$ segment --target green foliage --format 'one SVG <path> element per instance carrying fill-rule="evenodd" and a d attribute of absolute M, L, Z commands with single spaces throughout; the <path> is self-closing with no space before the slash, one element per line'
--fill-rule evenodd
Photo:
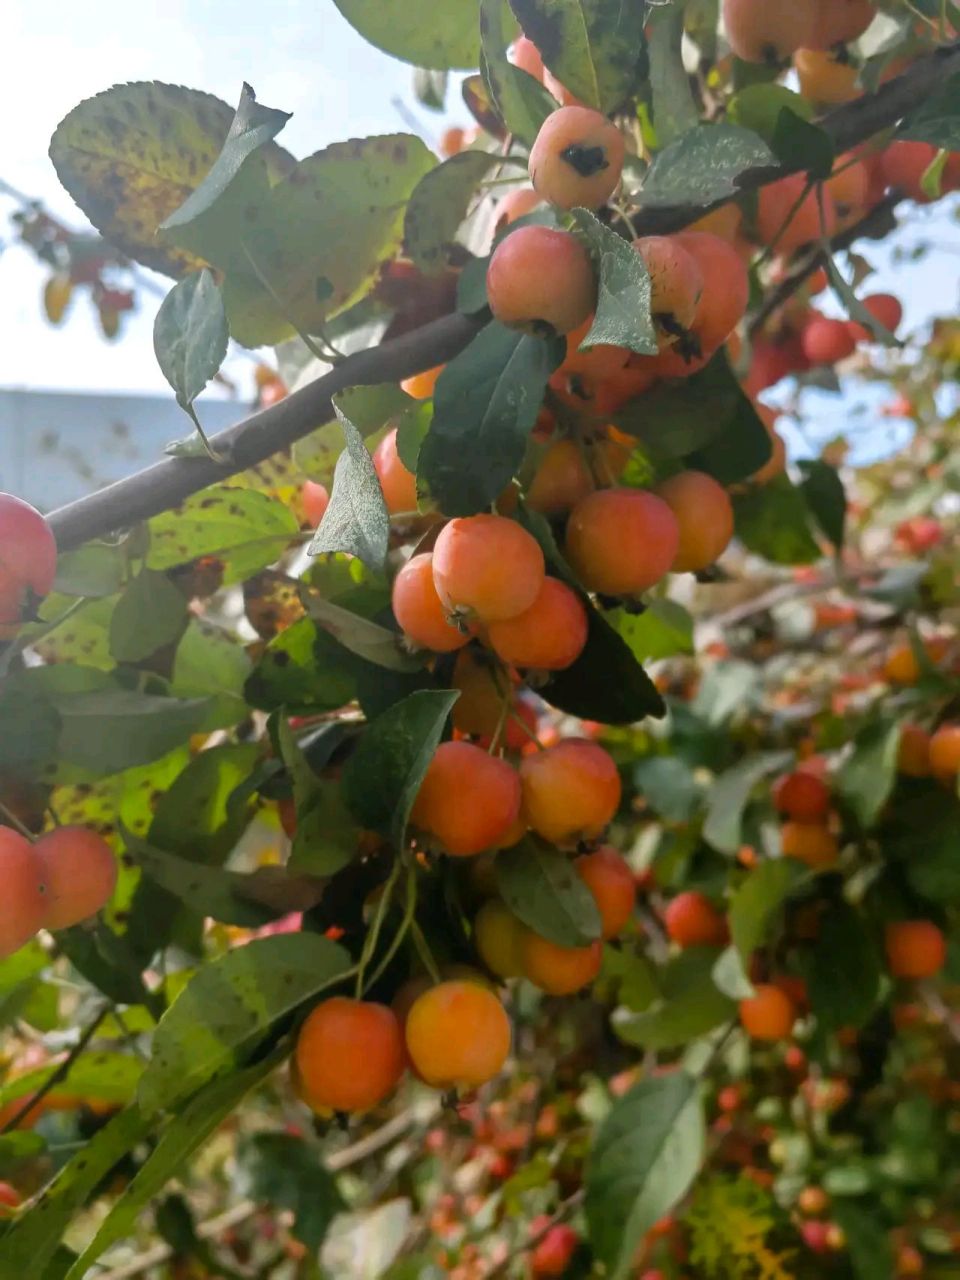
<path fill-rule="evenodd" d="M 531 835 L 512 848 L 499 852 L 496 863 L 497 884 L 502 897 L 517 918 L 542 936 L 562 947 L 583 947 L 601 936 L 601 921 L 595 901 L 576 871 L 572 860 Z"/>

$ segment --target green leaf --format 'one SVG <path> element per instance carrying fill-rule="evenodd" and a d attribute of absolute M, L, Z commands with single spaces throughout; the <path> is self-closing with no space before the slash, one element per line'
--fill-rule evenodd
<path fill-rule="evenodd" d="M 881 979 L 880 957 L 862 913 L 843 901 L 833 903 L 821 917 L 816 945 L 810 952 L 808 980 L 811 1006 L 820 1025 L 830 1032 L 851 1026 L 862 1026 L 872 1013 L 879 995 Z"/>
<path fill-rule="evenodd" d="M 679 1203 L 691 1186 L 704 1157 L 705 1129 L 697 1080 L 680 1070 L 642 1082 L 617 1101 L 598 1129 L 585 1171 L 586 1196 L 585 1207 L 590 1243 L 612 1280 L 620 1280 L 629 1273 L 633 1255 L 647 1231 Z"/>
<path fill-rule="evenodd" d="M 873 723 L 858 733 L 854 741 L 852 753 L 846 758 L 835 780 L 836 789 L 849 806 L 862 827 L 869 828 L 875 824 L 892 792 L 895 783 L 900 736 L 900 727 L 898 721 Z"/>
<path fill-rule="evenodd" d="M 286 718 L 281 716 L 278 723 L 278 738 L 283 759 L 292 777 L 297 824 L 287 865 L 289 871 L 315 876 L 328 876 L 334 874 L 353 859 L 357 852 L 358 830 L 348 810 L 340 783 L 322 779 L 315 773 L 295 737 Z"/>
<path fill-rule="evenodd" d="M 247 167 L 247 163 L 263 147 L 274 140 L 290 118 L 290 113 L 265 107 L 257 103 L 255 94 L 248 84 L 244 83 L 239 104 L 219 155 L 201 183 L 158 229 L 162 233 L 177 231 L 179 236 L 171 237 L 183 247 L 197 248 L 189 242 L 204 233 L 224 234 L 222 210 L 225 199 L 262 201 L 269 190 L 269 177 L 262 162 Z"/>
<path fill-rule="evenodd" d="M 203 265 L 194 255 L 161 243 L 156 230 L 200 184 L 214 164 L 235 118 L 234 108 L 217 98 L 203 92 L 155 82 L 141 82 L 116 86 L 82 102 L 62 120 L 51 141 L 50 157 L 65 188 L 109 243 L 146 266 L 176 278 Z M 263 165 L 272 182 L 293 168 L 294 159 L 274 142 L 260 148 L 255 163 Z"/>
<path fill-rule="evenodd" d="M 843 1230 L 848 1255 L 856 1280 L 876 1280 L 893 1275 L 895 1271 L 892 1243 L 885 1218 L 871 1207 L 845 1198 L 831 1205 L 831 1217 Z"/>
<path fill-rule="evenodd" d="M 811 178 L 822 180 L 829 178 L 833 169 L 835 158 L 835 149 L 832 138 L 825 130 L 805 119 L 792 105 L 788 108 L 781 109 L 777 117 L 771 144 L 773 151 L 784 166 L 792 171 L 806 171 Z"/>
<path fill-rule="evenodd" d="M 841 479 L 835 468 L 821 460 L 802 460 L 799 464 L 803 477 L 800 488 L 818 527 L 838 552 L 842 549 L 844 542 L 847 507 L 846 493 Z"/>
<path fill-rule="evenodd" d="M 920 104 L 906 116 L 896 137 L 926 143 L 950 151 L 960 151 L 960 111 L 957 106 L 960 101 L 960 75 L 955 75 L 928 94 Z"/>
<path fill-rule="evenodd" d="M 742 843 L 742 830 L 743 814 L 752 792 L 761 779 L 789 764 L 791 758 L 788 752 L 762 754 L 751 757 L 722 774 L 715 780 L 711 789 L 703 835 L 708 844 L 719 851 L 731 856 L 737 853 Z"/>
<path fill-rule="evenodd" d="M 682 57 L 682 43 L 684 31 L 684 15 L 682 7 L 656 7 L 647 13 L 649 52 L 649 87 L 652 104 L 652 119 L 658 147 L 662 148 L 696 128 L 700 113 Z M 643 20 L 638 6 L 637 19 Z"/>
<path fill-rule="evenodd" d="M 134 663 L 145 659 L 161 648 L 177 640 L 187 624 L 187 600 L 165 573 L 144 569 L 131 580 L 121 595 L 110 617 L 110 652 L 117 662 Z"/>
<path fill-rule="evenodd" d="M 417 408 L 419 403 L 394 383 L 378 383 L 345 388 L 333 396 L 334 404 L 362 436 L 366 437 L 380 430 L 392 419 L 411 409 Z"/>
<path fill-rule="evenodd" d="M 497 883 L 502 897 L 515 916 L 541 936 L 562 947 L 583 947 L 602 936 L 600 916 L 595 899 L 577 872 L 573 860 L 529 835 L 515 846 L 499 853 L 495 863 Z"/>
<path fill-rule="evenodd" d="M 798 93 L 778 83 L 756 83 L 745 86 L 734 95 L 727 106 L 727 118 L 730 123 L 757 134 L 772 147 L 782 112 L 787 111 L 805 121 L 811 121 L 815 114 L 814 106 Z"/>
<path fill-rule="evenodd" d="M 866 328 L 874 341 L 891 348 L 901 348 L 904 344 L 875 317 L 858 298 L 853 288 L 846 280 L 829 252 L 824 252 L 823 261 L 830 286 L 851 319 Z"/>
<path fill-rule="evenodd" d="M 168 569 L 210 556 L 225 560 L 224 585 L 241 581 L 278 559 L 284 550 L 299 533 L 299 525 L 292 511 L 281 502 L 255 490 L 222 484 L 209 487 L 193 495 L 178 507 L 154 517 L 149 523 L 150 544 L 146 559 L 146 567 L 157 570 Z"/>
<path fill-rule="evenodd" d="M 356 695 L 356 679 L 349 653 L 310 618 L 302 618 L 271 640 L 246 684 L 246 695 L 252 706 L 267 710 L 286 706 L 296 713 L 333 711 L 351 701 Z"/>
<path fill-rule="evenodd" d="M 669 599 L 653 600 L 640 615 L 621 608 L 607 612 L 605 617 L 627 644 L 638 661 L 658 660 L 680 654 L 687 655 L 694 653 L 693 618 L 683 606 Z"/>
<path fill-rule="evenodd" d="M 167 294 L 156 315 L 153 335 L 154 351 L 162 372 L 174 391 L 178 405 L 187 410 L 218 371 L 226 356 L 229 337 L 226 315 L 220 291 L 211 272 L 205 269 L 185 277 Z"/>
<path fill-rule="evenodd" d="M 616 630 L 594 608 L 588 608 L 588 640 L 579 657 L 570 667 L 553 675 L 538 691 L 547 702 L 568 714 L 609 724 L 631 724 L 649 715 L 658 718 L 666 714 L 663 700 L 649 676 Z"/>
<path fill-rule="evenodd" d="M 199 863 L 161 850 L 127 833 L 125 839 L 126 851 L 155 883 L 185 905 L 191 912 L 237 926 L 256 928 L 291 912 L 308 910 L 319 902 L 322 890 L 315 880 L 290 876 L 284 868 L 264 867 L 250 873 L 241 873 Z"/>
<path fill-rule="evenodd" d="M 412 1215 L 410 1199 L 396 1198 L 369 1209 L 338 1215 L 331 1226 L 320 1253 L 323 1275 L 342 1280 L 370 1280 L 384 1276 L 411 1235 Z M 426 1280 L 421 1274 L 417 1280 Z"/>
<path fill-rule="evenodd" d="M 733 499 L 737 536 L 750 551 L 776 564 L 790 565 L 811 563 L 820 558 L 821 552 L 810 530 L 810 511 L 802 491 L 784 474 Z"/>
<path fill-rule="evenodd" d="M 383 571 L 389 538 L 390 523 L 378 477 L 371 457 L 358 430 L 335 403 L 334 408 L 344 434 L 346 447 L 337 461 L 330 501 L 309 548 L 311 556 L 327 552 L 344 552 L 354 555 L 375 572 Z"/>
<path fill-rule="evenodd" d="M 428 274 L 442 271 L 449 259 L 457 231 L 465 217 L 479 185 L 493 167 L 502 163 L 502 157 L 483 151 L 464 151 L 455 155 L 424 175 L 411 195 L 404 218 L 404 246 L 407 254 L 420 269 Z"/>
<path fill-rule="evenodd" d="M 333 0 L 343 17 L 370 43 L 392 56 L 420 67 L 438 70 L 476 68 L 479 54 L 476 0 L 446 0 L 441 8 L 431 0 Z"/>
<path fill-rule="evenodd" d="M 741 177 L 750 170 L 777 166 L 778 161 L 772 150 L 757 134 L 730 124 L 721 123 L 710 125 L 703 124 L 691 129 L 664 148 L 654 159 L 646 175 L 638 198 L 642 207 L 671 207 L 691 205 L 704 208 L 714 203 L 738 195 Z"/>
<path fill-rule="evenodd" d="M 293 1234 L 314 1253 L 322 1244 L 333 1217 L 347 1208 L 334 1179 L 323 1164 L 318 1148 L 288 1133 L 264 1132 L 244 1137 L 239 1144 L 237 1154 L 239 1193 L 257 1203 L 292 1212 L 294 1216 Z"/>
<path fill-rule="evenodd" d="M 331 601 L 309 593 L 305 602 L 312 619 L 346 650 L 375 666 L 402 673 L 415 672 L 423 667 L 423 658 L 411 654 L 403 648 L 401 634 L 380 625 Z"/>
<path fill-rule="evenodd" d="M 68 1272 L 66 1280 L 80 1280 L 89 1273 L 89 1269 L 110 1245 L 131 1234 L 142 1211 L 238 1106 L 247 1093 L 266 1078 L 284 1055 L 276 1053 L 264 1061 L 206 1086 L 166 1127 L 155 1146 L 101 1223 L 93 1239 Z"/>
<path fill-rule="evenodd" d="M 624 106 L 636 89 L 644 63 L 644 5 L 624 6 L 620 0 L 510 0 L 510 5 L 525 33 L 539 49 L 545 63 L 565 87 L 582 102 L 608 114 Z"/>
<path fill-rule="evenodd" d="M 157 760 L 201 728 L 209 703 L 203 699 L 181 699 L 150 695 L 116 687 L 54 696 L 52 702 L 61 719 L 59 759 L 92 775 L 108 775 Z"/>
<path fill-rule="evenodd" d="M 678 382 L 666 382 L 652 388 L 614 417 L 616 425 L 636 438 L 651 457 L 667 459 L 687 458 L 691 467 L 705 471 L 726 485 L 748 478 L 771 458 L 770 436 L 752 403 L 736 378 L 722 350 L 699 372 Z"/>
<path fill-rule="evenodd" d="M 359 822 L 389 838 L 396 849 L 403 849 L 409 815 L 421 783 L 439 743 L 451 708 L 459 695 L 456 691 L 422 690 L 413 693 L 395 704 L 369 724 L 344 769 L 342 780 L 345 801 Z"/>
<path fill-rule="evenodd" d="M 414 97 L 424 106 L 431 110 L 442 112 L 445 108 L 446 95 L 448 84 L 448 76 L 446 71 L 437 71 L 419 67 L 414 70 L 413 85 Z"/>
<path fill-rule="evenodd" d="M 176 649 L 170 692 L 178 696 L 212 698 L 213 704 L 202 728 L 206 730 L 230 726 L 245 718 L 248 709 L 243 695 L 244 685 L 252 670 L 252 662 L 244 647 L 228 631 L 199 618 L 191 617 Z"/>
<path fill-rule="evenodd" d="M 806 874 L 802 865 L 792 859 L 782 858 L 764 862 L 751 871 L 732 896 L 728 913 L 732 944 L 717 962 L 713 974 L 716 985 L 732 998 L 742 999 L 754 994 L 748 975 L 748 968 L 753 952 L 768 940 L 771 927 L 789 895 Z"/>
<path fill-rule="evenodd" d="M 31 682 L 8 679 L 0 682 L 0 720 L 5 728 L 0 737 L 0 769 L 14 776 L 29 775 L 42 767 L 53 762 L 57 754 L 61 724 L 60 716 L 42 689 L 31 687 Z"/>
<path fill-rule="evenodd" d="M 546 340 L 511 330 L 495 322 L 487 325 L 461 354 L 449 362 L 440 376 L 435 389 L 433 422 L 419 452 L 418 485 L 425 488 L 447 516 L 470 515 L 488 508 L 507 485 L 522 462 L 529 436 L 541 407 L 548 380 L 565 355 L 565 345 L 561 339 Z"/>
<path fill-rule="evenodd" d="M 72 1063 L 66 1077 L 54 1088 L 53 1093 L 77 1096 L 94 1101 L 120 1106 L 128 1104 L 134 1097 L 144 1068 L 140 1059 L 128 1054 L 106 1051 L 90 1051 L 83 1054 Z M 59 1068 L 54 1064 L 11 1078 L 0 1090 L 0 1105 L 24 1099 L 46 1085 Z"/>
<path fill-rule="evenodd" d="M 678 756 L 654 756 L 637 762 L 633 769 L 634 782 L 651 810 L 670 822 L 687 822 L 693 815 L 701 801 L 702 792 L 689 765 Z"/>
<path fill-rule="evenodd" d="M 208 963 L 196 973 L 164 1015 L 155 1032 L 152 1057 L 140 1081 L 139 1100 L 145 1116 L 176 1105 L 216 1075 L 225 1071 L 279 1018 L 341 979 L 350 970 L 350 955 L 330 940 L 309 932 L 258 938 Z"/>
<path fill-rule="evenodd" d="M 599 343 L 625 347 L 640 354 L 655 355 L 659 349 L 651 311 L 651 283 L 644 260 L 631 243 L 603 224 L 586 209 L 574 209 L 572 215 L 575 225 L 590 250 L 598 272 L 598 300 L 594 320 L 589 332 L 581 344 L 583 351 Z"/>
<path fill-rule="evenodd" d="M 955 797 L 938 785 L 933 784 L 910 794 L 908 802 L 897 805 L 884 826 L 884 853 L 900 861 L 909 884 L 914 891 L 934 903 L 960 903 L 960 862 L 955 854 L 960 845 L 960 814 Z M 923 838 L 918 843 L 917 832 L 923 830 Z"/>
<path fill-rule="evenodd" d="M 618 1009 L 613 1018 L 613 1026 L 617 1035 L 629 1044 L 656 1051 L 681 1047 L 707 1034 L 732 1018 L 736 1012 L 736 1004 L 714 985 L 711 975 L 719 954 L 715 948 L 697 948 L 686 949 L 660 971 L 660 998 L 640 1014 Z"/>
<path fill-rule="evenodd" d="M 502 0 L 480 0 L 479 15 L 482 52 L 480 56 L 481 82 L 490 107 L 502 123 L 507 133 L 519 138 L 528 148 L 532 145 L 544 121 L 557 107 L 556 101 L 538 80 L 510 63 L 506 55 L 509 38 L 504 29 L 504 8 Z M 463 86 L 468 107 L 476 104 L 476 94 L 467 95 L 467 87 Z"/>
<path fill-rule="evenodd" d="M 60 1170 L 55 1179 L 2 1239 L 2 1256 L 0 1260 L 0 1276 L 5 1280 L 20 1280 L 24 1277 L 43 1275 L 41 1270 L 56 1251 L 64 1231 L 75 1213 L 85 1206 L 101 1182 L 121 1159 L 149 1132 L 150 1121 L 135 1108 L 128 1108 L 110 1119 Z"/>
<path fill-rule="evenodd" d="M 108 597 L 120 591 L 127 575 L 127 559 L 124 547 L 120 544 L 90 542 L 72 551 L 59 554 L 54 589 L 56 593 L 73 597 Z"/>

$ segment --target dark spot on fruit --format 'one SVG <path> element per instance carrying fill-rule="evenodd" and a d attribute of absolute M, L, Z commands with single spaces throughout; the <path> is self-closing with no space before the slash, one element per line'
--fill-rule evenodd
<path fill-rule="evenodd" d="M 583 178 L 587 178 L 609 167 L 605 149 L 601 147 L 586 147 L 579 144 L 572 144 L 560 153 L 562 159 L 567 163 Z"/>

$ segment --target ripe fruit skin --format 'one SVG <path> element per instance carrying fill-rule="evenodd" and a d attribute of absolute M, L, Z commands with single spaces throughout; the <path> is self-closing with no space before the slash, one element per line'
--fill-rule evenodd
<path fill-rule="evenodd" d="M 463 742 L 448 742 L 440 744 L 427 770 L 411 812 L 411 821 L 434 837 L 450 855 L 469 856 L 496 846 L 515 822 L 520 811 L 521 791 L 520 780 L 515 770 L 506 762 L 490 755 L 475 745 Z"/>
<path fill-rule="evenodd" d="M 480 909 L 474 921 L 474 944 L 480 957 L 488 969 L 501 979 L 519 977 L 522 972 L 521 954 L 523 942 L 527 929 L 499 898 L 490 898 Z"/>
<path fill-rule="evenodd" d="M 880 156 L 880 170 L 887 187 L 899 189 L 908 197 L 919 203 L 929 203 L 931 199 L 924 191 L 921 185 L 921 178 L 936 158 L 937 150 L 931 144 L 917 141 L 898 141 L 890 144 Z"/>
<path fill-rule="evenodd" d="M 590 590 L 611 596 L 630 595 L 649 589 L 663 578 L 673 565 L 680 546 L 680 531 L 674 514 L 663 499 L 650 492 L 614 487 L 591 493 L 573 508 L 566 527 L 566 552 L 581 581 Z"/>
<path fill-rule="evenodd" d="M 532 184 L 542 198 L 562 209 L 582 207 L 594 210 L 603 205 L 616 189 L 621 177 L 625 153 L 624 139 L 619 129 L 600 112 L 588 107 L 572 105 L 562 107 L 550 114 L 541 127 L 530 153 L 529 171 Z"/>
<path fill-rule="evenodd" d="M 835 171 L 825 184 L 833 201 L 836 217 L 837 230 L 841 230 L 853 225 L 865 211 L 869 203 L 870 177 L 867 166 L 850 153 L 838 157 L 835 167 Z"/>
<path fill-rule="evenodd" d="M 770 436 L 773 448 L 773 452 L 769 461 L 755 473 L 750 478 L 753 483 L 762 485 L 770 482 L 786 470 L 786 446 L 784 440 L 775 429 L 775 425 L 777 418 L 776 412 L 765 406 L 757 405 L 757 411 L 764 425 Z"/>
<path fill-rule="evenodd" d="M 299 1033 L 295 1053 L 295 1066 L 304 1097 L 312 1107 L 348 1112 L 362 1112 L 373 1108 L 396 1087 L 404 1071 L 406 1062 L 402 1031 L 396 1015 L 387 1006 L 337 996 L 323 1001 L 308 1016 Z"/>
<path fill-rule="evenodd" d="M 37 856 L 33 845 L 17 832 L 5 827 L 0 827 L 0 882 L 3 886 L 3 895 L 0 901 L 0 959 L 5 959 L 26 944 L 40 928 L 45 926 L 49 901 L 43 876 L 43 865 Z"/>
<path fill-rule="evenodd" d="M 449 158 L 461 152 L 465 143 L 465 130 L 458 126 L 452 126 L 445 130 L 440 139 L 439 146 L 440 153 L 444 158 Z"/>
<path fill-rule="evenodd" d="M 943 724 L 933 735 L 930 741 L 929 758 L 932 771 L 937 776 L 947 778 L 955 777 L 960 771 L 960 724 Z"/>
<path fill-rule="evenodd" d="M 45 283 L 43 294 L 44 311 L 51 324 L 58 325 L 62 322 L 72 297 L 73 286 L 69 276 L 54 274 Z"/>
<path fill-rule="evenodd" d="M 588 628 L 587 613 L 580 599 L 572 589 L 556 578 L 546 577 L 537 598 L 529 608 L 515 617 L 489 625 L 487 634 L 490 645 L 503 661 L 516 667 L 543 670 L 561 670 L 571 665 L 579 656 L 586 644 Z"/>
<path fill-rule="evenodd" d="M 545 69 L 542 57 L 537 47 L 532 40 L 525 36 L 521 36 L 515 41 L 510 50 L 510 57 L 513 64 L 542 83 Z"/>
<path fill-rule="evenodd" d="M 795 50 L 793 59 L 803 97 L 822 106 L 840 105 L 852 101 L 862 95 L 862 90 L 857 86 L 858 70 L 853 64 L 841 61 L 826 51 L 804 48 Z"/>
<path fill-rule="evenodd" d="M 745 314 L 749 300 L 749 277 L 743 259 L 728 240 L 706 232 L 685 231 L 674 237 L 699 266 L 704 281 L 702 293 L 692 327 L 704 354 L 712 353 L 727 339 Z"/>
<path fill-rule="evenodd" d="M 603 846 L 594 852 L 580 856 L 574 863 L 576 872 L 586 885 L 595 899 L 601 918 L 603 940 L 608 940 L 619 935 L 630 920 L 635 904 L 636 890 L 633 872 L 620 854 L 610 846 Z"/>
<path fill-rule="evenodd" d="M 417 1074 L 427 1083 L 438 1088 L 466 1087 L 475 1089 L 500 1073 L 510 1050 L 511 1038 L 510 1023 L 504 1008 L 495 994 L 477 983 L 461 981 L 447 981 L 430 988 L 414 1002 L 406 1021 L 406 1047 Z"/>
<path fill-rule="evenodd" d="M 19 1207 L 22 1202 L 22 1198 L 18 1191 L 8 1182 L 0 1182 L 0 1209 L 15 1209 Z M 0 1211 L 0 1217 L 5 1216 Z"/>
<path fill-rule="evenodd" d="M 310 526 L 318 526 L 322 519 L 329 504 L 330 496 L 326 486 L 308 479 L 303 484 L 301 492 L 301 500 L 305 516 Z"/>
<path fill-rule="evenodd" d="M 495 226 L 495 233 L 499 232 L 505 227 L 527 215 L 544 203 L 538 193 L 531 188 L 521 188 L 509 192 L 498 202 Z"/>
<path fill-rule="evenodd" d="M 406 635 L 418 645 L 435 652 L 451 652 L 461 648 L 468 643 L 470 636 L 450 623 L 435 586 L 432 554 L 422 553 L 412 557 L 402 567 L 395 578 L 392 589 L 392 607 L 396 620 Z"/>
<path fill-rule="evenodd" d="M 110 847 L 102 837 L 88 828 L 73 825 L 56 828 L 40 838 L 33 847 L 47 888 L 47 908 L 43 926 L 53 931 L 66 928 L 85 920 L 99 912 L 114 894 L 118 873 L 118 863 Z"/>
<path fill-rule="evenodd" d="M 826 818 L 830 805 L 830 791 L 823 779 L 811 770 L 802 766 L 792 772 L 784 775 L 775 783 L 773 790 L 773 800 L 779 812 L 789 818 L 802 823 L 816 823 Z"/>
<path fill-rule="evenodd" d="M 495 317 L 505 325 L 535 333 L 553 332 L 564 334 L 576 329 L 595 308 L 597 285 L 589 254 L 572 234 L 542 226 L 529 225 L 519 227 L 504 238 L 493 253 L 487 272 L 488 302 Z"/>
<path fill-rule="evenodd" d="M 817 1216 L 823 1214 L 829 1206 L 829 1197 L 822 1187 L 814 1186 L 808 1186 L 803 1189 L 798 1197 L 797 1204 L 801 1213 L 811 1216 Z"/>
<path fill-rule="evenodd" d="M 916 778 L 929 777 L 932 771 L 930 756 L 931 737 L 922 726 L 914 724 L 902 724 L 898 752 L 898 771 L 903 775 Z"/>
<path fill-rule="evenodd" d="M 538 1278 L 545 1277 L 562 1277 L 566 1272 L 569 1264 L 579 1244 L 579 1235 L 570 1225 L 561 1223 L 551 1227 L 532 1253 L 530 1259 L 531 1275 Z"/>
<path fill-rule="evenodd" d="M 748 1035 L 755 1039 L 773 1041 L 784 1039 L 790 1034 L 796 1017 L 796 1012 L 792 1002 L 786 994 L 777 987 L 770 984 L 754 984 L 755 995 L 740 1002 L 739 1011 L 741 1024 Z"/>
<path fill-rule="evenodd" d="M 802 196 L 808 182 L 804 174 L 793 174 L 761 188 L 758 198 L 757 227 L 760 242 L 767 246 L 775 245 L 780 254 L 789 255 L 808 243 L 818 239 L 821 233 L 821 216 L 816 192 L 812 189 Z M 825 235 L 832 234 L 835 222 L 832 199 L 828 191 L 823 191 Z"/>
<path fill-rule="evenodd" d="M 824 50 L 856 40 L 869 26 L 877 12 L 871 0 L 818 0 L 810 41 L 810 47 Z"/>
<path fill-rule="evenodd" d="M 459 690 L 461 694 L 451 711 L 454 730 L 472 737 L 491 739 L 500 724 L 504 699 L 514 700 L 510 678 L 488 654 L 465 648 L 457 657 L 451 681 L 452 688 Z"/>
<path fill-rule="evenodd" d="M 545 574 L 544 554 L 535 539 L 516 522 L 501 516 L 484 514 L 450 520 L 438 536 L 433 553 L 434 580 L 440 600 L 449 613 L 475 617 L 485 624 L 511 619 L 531 607 L 540 592 Z"/>
<path fill-rule="evenodd" d="M 526 502 L 529 507 L 548 516 L 566 515 L 574 505 L 594 489 L 594 482 L 580 447 L 574 440 L 564 439 L 553 443 L 543 455 L 526 494 Z"/>
<path fill-rule="evenodd" d="M 704 276 L 696 258 L 686 249 L 679 236 L 646 236 L 634 240 L 634 247 L 643 259 L 650 277 L 651 291 L 651 313 L 656 326 L 660 351 L 679 343 L 682 355 L 689 329 L 693 326 L 704 289 Z"/>
<path fill-rule="evenodd" d="M 838 861 L 839 849 L 836 836 L 823 824 L 791 821 L 783 824 L 781 828 L 781 845 L 783 856 L 797 859 L 815 870 L 831 867 Z"/>
<path fill-rule="evenodd" d="M 895 977 L 911 979 L 925 979 L 933 976 L 941 970 L 946 960 L 946 940 L 941 930 L 932 922 L 923 920 L 893 922 L 888 924 L 885 933 L 885 948 L 889 972 Z"/>
<path fill-rule="evenodd" d="M 817 315 L 805 326 L 802 336 L 803 351 L 812 365 L 833 365 L 851 355 L 856 348 L 856 341 L 847 322 Z"/>
<path fill-rule="evenodd" d="M 521 948 L 521 962 L 524 977 L 547 994 L 558 996 L 573 994 L 592 982 L 599 975 L 602 959 L 602 945 L 598 940 L 584 948 L 563 948 L 530 930 L 524 936 Z"/>
<path fill-rule="evenodd" d="M 793 3 L 771 3 L 767 0 L 723 0 L 722 10 L 725 29 L 733 52 L 746 62 L 778 63 L 784 60 L 798 48 L 809 43 L 813 35 L 817 0 L 797 0 Z"/>
<path fill-rule="evenodd" d="M 689 470 L 671 477 L 658 487 L 657 494 L 668 504 L 676 519 L 679 532 L 678 551 L 671 567 L 673 572 L 698 572 L 713 564 L 727 547 L 734 534 L 734 514 L 732 504 L 726 490 L 715 480 L 705 473 Z"/>
<path fill-rule="evenodd" d="M 416 478 L 406 467 L 400 459 L 397 449 L 397 429 L 392 429 L 380 442 L 373 455 L 373 462 L 381 487 L 387 509 L 390 515 L 417 512 L 417 499 Z"/>
<path fill-rule="evenodd" d="M 877 321 L 892 333 L 896 332 L 903 318 L 903 310 L 900 301 L 891 294 L 878 294 L 863 299 L 863 305 Z M 850 325 L 851 331 L 858 341 L 871 342 L 875 340 L 867 328 L 853 321 Z"/>
<path fill-rule="evenodd" d="M 597 839 L 616 813 L 621 797 L 621 782 L 614 760 L 601 746 L 584 739 L 568 738 L 547 749 L 525 757 L 520 764 L 524 814 L 530 826 L 548 841 L 561 846 L 575 845 L 580 839 Z"/>
<path fill-rule="evenodd" d="M 697 946 L 725 946 L 729 938 L 729 930 L 725 917 L 704 894 L 696 891 L 686 891 L 674 897 L 665 909 L 663 918 L 666 931 L 671 940 L 682 948 Z"/>
<path fill-rule="evenodd" d="M 47 521 L 34 507 L 11 494 L 0 493 L 0 624 L 19 623 L 31 598 L 45 597 L 52 588 L 56 571 L 57 550 L 53 534 Z"/>
<path fill-rule="evenodd" d="M 438 379 L 446 365 L 439 365 L 403 380 L 400 385 L 402 390 L 415 399 L 424 400 L 432 397 Z"/>

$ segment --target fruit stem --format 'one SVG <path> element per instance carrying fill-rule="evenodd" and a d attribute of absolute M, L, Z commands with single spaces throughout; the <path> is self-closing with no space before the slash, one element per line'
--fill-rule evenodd
<path fill-rule="evenodd" d="M 415 919 L 411 919 L 409 931 L 421 961 L 434 983 L 439 983 L 441 979 L 439 969 L 430 949 L 424 934 Z"/>
<path fill-rule="evenodd" d="M 373 987 L 385 971 L 395 956 L 413 921 L 417 899 L 416 868 L 412 863 L 407 870 L 406 898 L 403 919 L 387 951 L 368 982 L 368 987 Z"/>
<path fill-rule="evenodd" d="M 375 952 L 381 929 L 401 867 L 400 859 L 396 858 L 383 887 L 370 930 L 366 938 L 357 969 L 355 989 L 356 999 L 361 999 L 365 989 L 364 978 L 365 968 Z"/>
<path fill-rule="evenodd" d="M 0 800 L 0 814 L 14 830 L 33 843 L 36 837 L 18 817 Z"/>

